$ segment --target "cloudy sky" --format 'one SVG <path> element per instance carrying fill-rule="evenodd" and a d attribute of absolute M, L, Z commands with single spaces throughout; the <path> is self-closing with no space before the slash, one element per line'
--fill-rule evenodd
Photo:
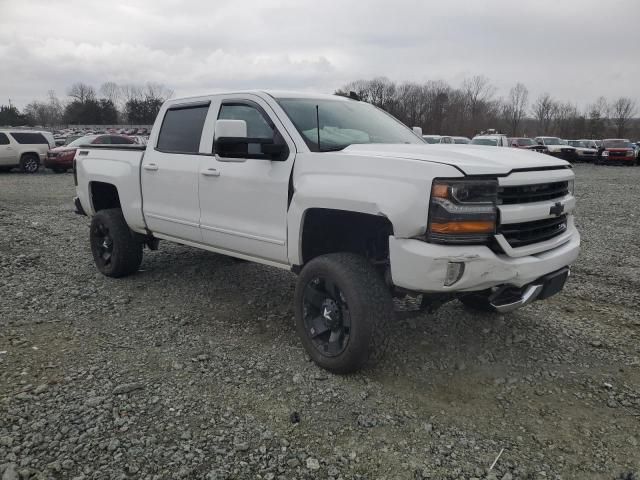
<path fill-rule="evenodd" d="M 601 95 L 611 98 L 625 95 L 640 100 L 640 0 L 448 0 L 444 1 L 376 0 L 361 1 L 339 0 L 189 0 L 21 0 L 0 0 L 0 104 L 7 104 L 9 97 L 19 108 L 35 98 L 44 99 L 51 88 L 62 98 L 71 83 L 81 81 L 98 87 L 102 82 L 132 83 L 159 82 L 168 85 L 179 96 L 242 88 L 265 88 L 331 92 L 350 80 L 383 76 L 399 81 L 445 80 L 456 86 L 466 77 L 481 73 L 491 79 L 502 96 L 519 80 L 527 85 L 532 96 L 547 91 L 557 98 L 585 105 Z"/>

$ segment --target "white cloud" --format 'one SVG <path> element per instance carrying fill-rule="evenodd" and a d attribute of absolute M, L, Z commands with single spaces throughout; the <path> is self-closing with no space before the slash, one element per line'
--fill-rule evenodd
<path fill-rule="evenodd" d="M 405 0 L 396 2 L 327 0 L 320 4 L 310 0 L 263 1 L 197 0 L 186 2 L 178 0 L 89 2 L 76 0 L 53 2 L 42 0 L 15 2 L 0 0 L 0 105 L 10 97 L 19 107 L 53 89 L 61 96 L 73 82 L 81 81 L 98 86 L 103 82 L 142 83 L 149 81 L 164 83 L 179 95 L 238 88 L 271 88 L 330 91 L 350 80 L 383 75 L 395 80 L 443 79 L 457 85 L 466 75 L 483 74 L 492 79 L 503 95 L 517 81 L 525 82 L 534 95 L 547 90 L 557 97 L 585 104 L 600 95 L 640 97 L 637 80 L 640 76 L 637 47 L 640 43 L 640 3 L 636 0 L 614 0 L 605 5 L 595 0 L 566 1 L 532 0 L 516 5 L 507 0 L 429 2 Z"/>

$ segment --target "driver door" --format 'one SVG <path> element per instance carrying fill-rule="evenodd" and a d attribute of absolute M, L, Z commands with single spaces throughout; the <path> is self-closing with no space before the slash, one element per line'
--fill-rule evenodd
<path fill-rule="evenodd" d="M 247 125 L 247 137 L 262 139 L 270 139 L 277 143 L 284 143 L 288 146 L 282 161 L 245 158 L 223 158 L 215 152 L 213 156 L 202 156 L 199 177 L 200 223 L 203 242 L 210 246 L 276 263 L 287 263 L 287 250 L 286 245 L 289 180 L 295 155 L 295 145 L 267 103 L 258 97 L 250 96 L 240 99 L 233 96 L 221 96 L 216 119 L 244 120 Z M 260 144 L 248 144 L 249 153 L 259 150 Z"/>

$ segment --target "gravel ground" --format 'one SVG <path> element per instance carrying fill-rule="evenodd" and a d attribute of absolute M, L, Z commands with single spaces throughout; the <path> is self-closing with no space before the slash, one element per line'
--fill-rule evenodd
<path fill-rule="evenodd" d="M 640 477 L 640 227 L 640 168 L 577 166 L 578 224 L 583 236 L 583 250 L 564 293 L 507 316 L 471 314 L 454 301 L 433 314 L 395 320 L 390 353 L 379 367 L 354 376 L 333 376 L 311 364 L 296 337 L 291 302 L 295 279 L 290 273 L 164 242 L 157 253 L 146 251 L 141 273 L 125 279 L 107 279 L 96 272 L 88 246 L 88 219 L 71 213 L 72 175 L 1 173 L 0 179 L 0 473 L 2 480 L 37 478 L 245 479 L 303 478 L 452 479 L 635 479 Z"/>

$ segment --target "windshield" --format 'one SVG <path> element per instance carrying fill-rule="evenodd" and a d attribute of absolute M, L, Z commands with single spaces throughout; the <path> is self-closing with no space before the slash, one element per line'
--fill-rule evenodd
<path fill-rule="evenodd" d="M 429 137 L 423 136 L 424 140 L 428 143 L 431 144 L 436 144 L 440 143 L 441 139 L 441 137 Z"/>
<path fill-rule="evenodd" d="M 575 141 L 569 141 L 569 145 L 576 147 L 588 148 L 588 146 L 587 142 L 583 141 L 579 141 L 573 140 Z"/>
<path fill-rule="evenodd" d="M 420 144 L 424 143 L 414 133 L 396 119 L 377 108 L 365 102 L 321 99 L 279 99 L 278 101 L 312 151 L 327 151 L 340 150 L 354 144 L 384 143 L 407 144 Z M 320 139 L 320 150 L 318 146 L 318 132 Z M 320 128 L 318 131 L 318 119 Z"/>
<path fill-rule="evenodd" d="M 67 146 L 72 147 L 77 147 L 91 143 L 91 141 L 95 139 L 97 135 L 88 135 L 78 138 L 67 145 Z"/>
<path fill-rule="evenodd" d="M 478 138 L 474 138 L 471 142 L 471 144 L 478 145 L 493 146 L 497 146 L 497 141 L 496 139 Z"/>
<path fill-rule="evenodd" d="M 614 139 L 610 140 L 604 140 L 602 145 L 606 148 L 631 148 L 630 143 L 629 141 L 621 139 Z"/>
<path fill-rule="evenodd" d="M 454 137 L 454 142 L 457 144 L 469 144 L 470 142 L 471 141 L 467 138 L 463 137 Z"/>
<path fill-rule="evenodd" d="M 562 145 L 562 143 L 560 139 L 556 137 L 547 137 L 543 138 L 544 145 Z"/>
<path fill-rule="evenodd" d="M 521 138 L 517 140 L 518 147 L 519 146 L 531 146 L 536 145 L 538 144 L 531 139 L 529 138 Z"/>

